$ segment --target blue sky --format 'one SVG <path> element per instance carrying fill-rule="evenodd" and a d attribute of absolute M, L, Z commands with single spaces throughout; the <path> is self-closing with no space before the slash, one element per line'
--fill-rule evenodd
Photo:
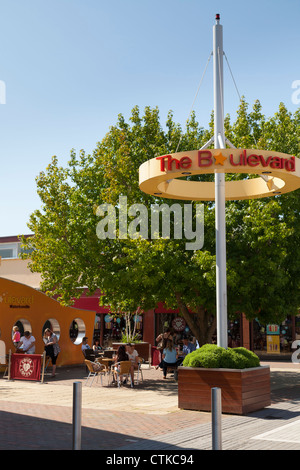
<path fill-rule="evenodd" d="M 30 214 L 41 205 L 36 192 L 35 178 L 49 163 L 53 155 L 57 155 L 61 165 L 65 165 L 69 159 L 71 149 L 91 152 L 116 121 L 120 112 L 127 118 L 136 104 L 143 110 L 145 106 L 159 106 L 162 126 L 169 110 L 173 110 L 175 120 L 184 127 L 206 64 L 212 49 L 212 28 L 215 22 L 215 14 L 220 12 L 224 35 L 224 48 L 240 94 L 244 95 L 251 108 L 256 99 L 260 99 L 265 116 L 273 115 L 282 101 L 293 114 L 299 107 L 292 100 L 292 83 L 300 78 L 300 33 L 299 22 L 300 4 L 298 0 L 254 0 L 250 2 L 204 0 L 50 0 L 11 0 L 7 2 L 0 0 L 0 81 L 5 84 L 5 104 L 0 103 L 0 237 L 30 233 L 27 224 Z M 198 122 L 206 128 L 213 106 L 212 67 L 211 60 L 194 106 Z M 233 121 L 240 102 L 226 62 L 224 60 L 225 86 L 225 114 L 229 113 Z"/>

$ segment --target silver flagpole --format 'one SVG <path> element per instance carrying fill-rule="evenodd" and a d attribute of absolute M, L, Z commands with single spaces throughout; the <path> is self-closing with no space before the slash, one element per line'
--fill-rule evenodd
<path fill-rule="evenodd" d="M 225 172 L 219 173 L 215 172 L 215 217 L 216 239 L 216 296 L 217 318 L 217 345 L 227 349 L 228 345 L 227 304 L 226 258 L 226 232 L 225 209 Z M 216 23 L 213 27 L 213 59 L 214 93 L 214 145 L 215 149 L 225 149 L 224 119 L 224 105 L 223 82 L 223 29 L 220 23 L 220 15 L 216 14 Z"/>

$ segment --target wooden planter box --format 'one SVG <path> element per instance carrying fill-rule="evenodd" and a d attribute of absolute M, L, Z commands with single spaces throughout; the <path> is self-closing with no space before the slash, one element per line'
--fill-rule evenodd
<path fill-rule="evenodd" d="M 215 369 L 180 367 L 178 369 L 178 406 L 183 409 L 205 411 L 211 411 L 211 388 L 216 387 L 221 388 L 222 402 L 222 412 L 241 415 L 261 409 L 271 404 L 270 393 L 270 370 L 269 366 L 260 366 L 262 367 L 243 369 Z"/>

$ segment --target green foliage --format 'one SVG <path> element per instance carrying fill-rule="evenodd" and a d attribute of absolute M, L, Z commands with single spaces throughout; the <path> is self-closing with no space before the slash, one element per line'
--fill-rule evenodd
<path fill-rule="evenodd" d="M 247 360 L 248 362 L 248 366 L 246 367 L 256 367 L 260 366 L 260 362 L 259 358 L 256 354 L 249 350 L 243 347 L 236 347 L 238 348 L 233 348 L 232 350 L 240 355 L 244 356 Z"/>
<path fill-rule="evenodd" d="M 142 341 L 139 339 L 139 335 L 130 336 L 126 334 L 122 334 L 121 342 L 124 343 L 139 343 Z"/>
<path fill-rule="evenodd" d="M 143 310 L 152 309 L 162 300 L 168 308 L 179 309 L 201 345 L 210 341 L 215 328 L 215 218 L 213 202 L 204 202 L 205 233 L 203 249 L 196 252 L 185 250 L 185 240 L 167 239 L 109 239 L 100 240 L 95 233 L 98 222 L 97 207 L 106 202 L 118 208 L 120 195 L 127 196 L 129 206 L 134 203 L 143 203 L 150 213 L 151 204 L 171 204 L 169 200 L 160 199 L 144 193 L 139 189 L 138 169 L 143 162 L 160 155 L 202 147 L 212 135 L 212 119 L 208 130 L 201 128 L 193 113 L 184 131 L 174 120 L 171 111 L 164 126 L 160 123 L 158 108 L 146 107 L 143 113 L 135 106 L 128 121 L 121 115 L 106 135 L 97 145 L 92 155 L 72 151 L 67 168 L 60 167 L 56 156 L 36 180 L 38 193 L 42 207 L 31 214 L 28 226 L 35 236 L 23 240 L 25 250 L 30 251 L 30 268 L 42 275 L 41 289 L 64 304 L 71 304 L 73 299 L 80 296 L 84 287 L 89 295 L 101 289 L 101 303 L 109 306 L 115 314 L 133 313 L 139 307 Z M 300 200 L 299 191 L 271 198 L 226 202 L 226 211 L 228 316 L 233 317 L 238 312 L 244 312 L 248 319 L 258 318 L 262 323 L 280 323 L 287 314 L 297 314 L 300 303 Z M 259 101 L 255 102 L 252 110 L 248 112 L 248 104 L 242 98 L 234 124 L 227 115 L 225 121 L 226 135 L 236 147 L 261 148 L 300 156 L 300 109 L 292 115 L 281 102 L 277 113 L 271 118 L 264 117 Z M 212 179 L 213 175 L 187 177 L 203 181 Z M 225 175 L 229 179 L 240 178 L 244 175 Z M 171 201 L 183 205 L 184 201 Z"/>
<path fill-rule="evenodd" d="M 186 356 L 182 364 L 185 367 L 221 368 L 243 369 L 260 366 L 259 358 L 252 352 L 242 347 L 230 349 L 232 348 L 227 349 L 211 344 L 207 344 Z"/>

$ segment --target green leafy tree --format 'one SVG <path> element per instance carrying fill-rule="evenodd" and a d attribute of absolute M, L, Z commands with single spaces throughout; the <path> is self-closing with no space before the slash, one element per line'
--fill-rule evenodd
<path fill-rule="evenodd" d="M 199 251 L 185 250 L 186 239 L 151 239 L 151 221 L 147 238 L 123 239 L 119 237 L 119 196 L 126 196 L 128 206 L 139 203 L 147 207 L 150 221 L 151 204 L 169 204 L 171 200 L 158 199 L 140 191 L 138 184 L 138 169 L 143 162 L 160 155 L 199 148 L 212 136 L 212 120 L 208 130 L 201 128 L 193 113 L 184 132 L 175 122 L 170 111 L 164 129 L 160 123 L 158 108 L 145 108 L 143 116 L 135 106 L 128 123 L 121 114 L 117 122 L 97 145 L 93 155 L 87 155 L 82 150 L 78 156 L 72 150 L 70 162 L 66 168 L 60 167 L 55 156 L 45 171 L 37 177 L 37 189 L 43 205 L 31 215 L 28 226 L 35 236 L 22 241 L 27 249 L 31 249 L 31 269 L 42 274 L 42 289 L 64 304 L 79 296 L 84 286 L 90 294 L 98 289 L 102 291 L 101 303 L 111 306 L 111 311 L 117 313 L 135 313 L 138 307 L 144 310 L 155 307 L 157 302 L 164 301 L 166 306 L 179 309 L 200 344 L 210 342 L 215 329 L 215 243 L 214 202 L 204 203 L 205 225 L 204 247 Z M 249 319 L 258 318 L 263 322 L 276 322 L 284 319 L 287 314 L 296 314 L 299 304 L 299 233 L 299 190 L 294 193 L 277 197 L 246 201 L 231 201 L 226 203 L 228 310 L 230 316 L 241 310 Z M 267 119 L 263 116 L 260 103 L 256 101 L 250 114 L 246 102 L 242 98 L 235 123 L 231 124 L 229 115 L 225 119 L 226 135 L 236 147 L 273 149 L 299 156 L 299 112 L 291 115 L 282 103 L 274 117 Z M 99 206 L 105 203 L 115 208 L 116 222 L 115 238 L 98 239 L 96 230 L 99 219 Z M 209 180 L 213 175 L 203 175 L 200 179 Z M 183 201 L 171 201 L 182 206 Z"/>

